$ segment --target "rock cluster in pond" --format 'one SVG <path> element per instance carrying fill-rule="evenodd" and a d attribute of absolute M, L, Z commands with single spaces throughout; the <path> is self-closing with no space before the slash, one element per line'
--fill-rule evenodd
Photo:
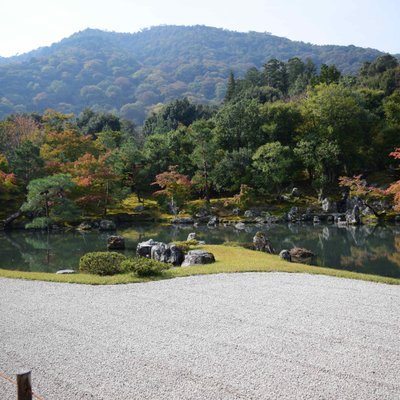
<path fill-rule="evenodd" d="M 200 250 L 195 250 L 189 251 L 187 255 L 185 255 L 182 249 L 174 243 L 168 244 L 161 242 L 157 242 L 152 239 L 138 244 L 136 252 L 138 256 L 150 258 L 154 259 L 154 260 L 171 264 L 175 266 L 185 266 L 214 263 L 215 259 L 213 254 Z"/>
<path fill-rule="evenodd" d="M 254 248 L 257 251 L 268 252 L 266 253 L 274 254 L 275 252 L 265 233 L 261 232 L 257 232 L 253 238 L 253 242 Z"/>
<path fill-rule="evenodd" d="M 121 236 L 117 236 L 112 235 L 114 236 L 109 236 L 107 240 L 107 249 L 110 250 L 124 250 L 125 248 L 125 239 Z"/>

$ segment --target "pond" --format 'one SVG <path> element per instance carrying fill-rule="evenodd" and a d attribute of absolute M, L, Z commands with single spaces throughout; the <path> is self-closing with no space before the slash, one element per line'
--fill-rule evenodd
<path fill-rule="evenodd" d="M 166 242 L 177 240 L 186 240 L 188 233 L 196 232 L 199 240 L 204 240 L 209 244 L 220 244 L 227 242 L 249 243 L 257 231 L 265 231 L 276 250 L 289 249 L 295 246 L 304 247 L 311 250 L 317 255 L 313 261 L 314 265 L 350 270 L 365 273 L 400 278 L 400 226 L 393 225 L 384 227 L 379 226 L 341 227 L 334 225 L 286 224 L 258 226 L 249 225 L 243 230 L 238 230 L 232 226 L 209 228 L 208 227 L 148 225 L 121 228 L 116 233 L 125 237 L 127 247 L 125 254 L 134 254 L 137 243 L 151 238 Z M 112 233 L 91 232 L 87 233 L 70 232 L 54 233 L 23 231 L 0 232 L 0 268 L 30 271 L 54 272 L 60 269 L 77 269 L 80 257 L 87 252 L 106 250 L 107 237 Z"/>

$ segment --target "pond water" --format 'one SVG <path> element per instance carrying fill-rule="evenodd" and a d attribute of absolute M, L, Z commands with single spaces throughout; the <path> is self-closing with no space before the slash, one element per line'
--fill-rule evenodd
<path fill-rule="evenodd" d="M 289 249 L 295 246 L 304 247 L 311 250 L 317 255 L 313 261 L 314 265 L 350 270 L 365 273 L 400 278 L 400 225 L 384 226 L 340 227 L 333 225 L 292 224 L 280 225 L 248 226 L 243 230 L 237 230 L 233 226 L 210 228 L 205 227 L 148 225 L 122 228 L 116 232 L 125 237 L 127 248 L 124 253 L 128 255 L 134 254 L 137 243 L 151 238 L 166 242 L 177 240 L 186 240 L 188 233 L 196 232 L 199 240 L 204 240 L 209 244 L 221 244 L 228 241 L 243 243 L 251 242 L 256 231 L 265 231 L 276 250 Z M 60 269 L 77 269 L 80 257 L 87 252 L 96 251 L 106 251 L 107 237 L 112 233 L 101 233 L 97 232 L 81 233 L 75 232 L 53 233 L 25 231 L 0 232 L 0 268 L 33 271 L 55 272 Z"/>

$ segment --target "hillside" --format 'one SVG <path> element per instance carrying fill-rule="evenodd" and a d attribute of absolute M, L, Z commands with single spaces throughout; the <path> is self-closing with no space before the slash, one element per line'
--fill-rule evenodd
<path fill-rule="evenodd" d="M 364 61 L 370 61 L 383 54 L 377 50 L 348 46 L 318 46 L 257 32 L 242 33 L 202 26 L 185 27 L 175 26 L 159 26 L 133 34 L 109 32 L 89 29 L 75 34 L 49 47 L 44 47 L 25 54 L 9 58 L 0 58 L 0 118 L 15 112 L 41 112 L 50 107 L 66 113 L 78 113 L 84 108 L 89 106 L 97 110 L 113 111 L 138 123 L 142 122 L 147 112 L 160 102 L 165 102 L 183 96 L 199 102 L 220 102 L 224 95 L 229 71 L 233 70 L 238 77 L 252 66 L 259 68 L 271 58 L 286 60 L 292 57 L 311 58 L 317 66 L 323 64 L 334 64 L 345 74 L 355 73 Z"/>

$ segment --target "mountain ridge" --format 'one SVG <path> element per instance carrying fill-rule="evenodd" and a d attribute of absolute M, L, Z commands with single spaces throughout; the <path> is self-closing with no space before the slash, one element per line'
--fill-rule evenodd
<path fill-rule="evenodd" d="M 217 103 L 223 99 L 230 70 L 240 77 L 251 67 L 261 68 L 271 57 L 285 61 L 293 57 L 313 60 L 317 67 L 323 64 L 335 64 L 345 74 L 356 73 L 364 61 L 371 61 L 385 53 L 378 50 L 353 46 L 315 45 L 276 36 L 268 33 L 250 32 L 245 33 L 200 25 L 190 26 L 166 25 L 144 29 L 135 33 L 111 32 L 88 28 L 50 45 L 20 55 L 0 59 L 0 117 L 15 112 L 42 112 L 47 108 L 54 108 L 60 111 L 78 113 L 87 106 L 100 110 L 112 111 L 140 123 L 157 104 L 185 96 L 196 102 Z"/>

